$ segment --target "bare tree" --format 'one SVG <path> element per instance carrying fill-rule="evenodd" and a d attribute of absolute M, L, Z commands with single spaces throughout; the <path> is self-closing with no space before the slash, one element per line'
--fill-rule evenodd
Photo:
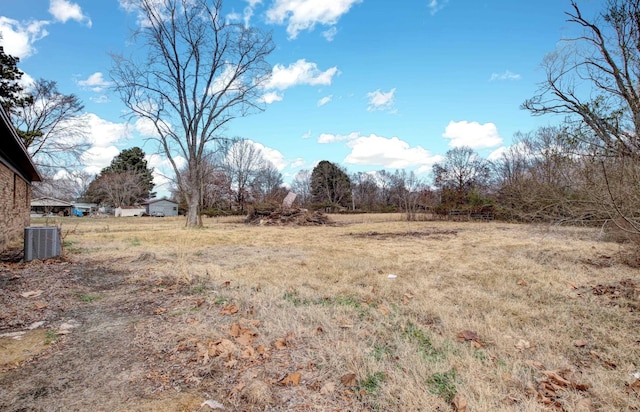
<path fill-rule="evenodd" d="M 469 195 L 473 192 L 481 191 L 487 185 L 490 174 L 490 168 L 488 162 L 477 154 L 474 150 L 469 147 L 464 146 L 449 150 L 445 155 L 444 161 L 433 165 L 434 185 L 441 191 L 442 205 L 447 208 L 453 208 L 468 205 L 469 201 Z"/>
<path fill-rule="evenodd" d="M 423 193 L 426 189 L 426 185 L 417 177 L 413 171 L 407 172 L 404 170 L 397 170 L 393 176 L 394 183 L 392 192 L 394 200 L 398 205 L 400 210 L 405 213 L 407 221 L 412 221 L 416 220 L 416 214 L 420 205 L 420 201 L 423 197 Z"/>
<path fill-rule="evenodd" d="M 153 123 L 158 135 L 157 140 L 172 166 L 180 192 L 184 194 L 188 208 L 187 226 L 202 225 L 201 216 L 204 165 L 208 146 L 224 138 L 225 127 L 231 120 L 262 108 L 259 97 L 271 68 L 266 59 L 274 48 L 270 35 L 248 26 L 231 22 L 224 14 L 222 0 L 139 0 L 138 5 L 143 21 L 136 36 L 145 42 L 147 53 L 145 58 L 114 56 L 112 75 L 116 89 L 133 115 Z M 189 173 L 181 174 L 176 160 L 179 156 L 185 159 Z"/>
<path fill-rule="evenodd" d="M 142 173 L 130 170 L 122 172 L 109 172 L 103 173 L 90 183 L 87 196 L 97 203 L 106 203 L 112 205 L 113 207 L 130 206 L 143 196 L 145 192 L 145 188 L 139 183 L 142 178 Z"/>
<path fill-rule="evenodd" d="M 265 161 L 262 167 L 256 171 L 255 175 L 250 185 L 254 198 L 260 202 L 265 203 L 280 204 L 288 192 L 283 187 L 283 179 L 282 175 L 272 161 Z"/>
<path fill-rule="evenodd" d="M 251 141 L 244 139 L 239 139 L 229 146 L 229 148 L 224 159 L 224 167 L 232 183 L 232 187 L 236 193 L 236 202 L 242 212 L 245 210 L 245 204 L 249 195 L 249 185 L 261 169 L 266 165 L 261 150 Z"/>
<path fill-rule="evenodd" d="M 52 178 L 54 174 L 63 170 L 69 172 L 79 165 L 81 156 L 89 146 L 87 141 L 88 131 L 86 121 L 83 116 L 84 107 L 78 97 L 72 94 L 66 95 L 59 93 L 56 82 L 40 79 L 33 84 L 29 91 L 33 99 L 12 109 L 14 123 L 36 165 L 46 175 Z"/>
<path fill-rule="evenodd" d="M 293 192 L 295 192 L 297 196 L 296 201 L 303 206 L 307 206 L 311 201 L 311 171 L 304 169 L 297 172 L 294 177 L 291 188 Z"/>
<path fill-rule="evenodd" d="M 566 40 L 563 47 L 548 55 L 542 63 L 547 75 L 536 96 L 524 102 L 522 106 L 536 115 L 553 114 L 565 115 L 570 128 L 571 138 L 581 140 L 593 147 L 592 154 L 600 164 L 602 186 L 598 188 L 599 194 L 605 194 L 609 200 L 603 204 L 620 229 L 636 235 L 640 234 L 640 218 L 634 213 L 625 212 L 633 209 L 634 196 L 626 196 L 629 185 L 638 187 L 637 172 L 627 170 L 640 162 L 640 39 L 640 0 L 609 0 L 600 15 L 593 19 L 585 17 L 575 1 L 571 1 L 571 11 L 567 12 L 568 20 L 581 30 L 582 34 L 576 38 Z M 623 185 L 612 185 L 615 181 Z"/>

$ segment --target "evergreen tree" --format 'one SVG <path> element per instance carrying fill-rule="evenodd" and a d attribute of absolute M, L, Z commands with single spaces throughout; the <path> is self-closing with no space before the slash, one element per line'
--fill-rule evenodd
<path fill-rule="evenodd" d="M 351 182 L 349 177 L 345 171 L 337 165 L 328 161 L 322 161 L 312 170 L 311 181 L 311 194 L 314 203 L 321 207 L 348 207 L 351 202 L 352 197 L 351 190 Z"/>
<path fill-rule="evenodd" d="M 23 106 L 31 104 L 33 100 L 32 97 L 24 93 L 24 89 L 19 82 L 24 73 L 16 67 L 19 62 L 19 58 L 9 55 L 4 52 L 4 47 L 0 45 L 0 104 L 7 113 L 11 113 L 15 107 Z"/>

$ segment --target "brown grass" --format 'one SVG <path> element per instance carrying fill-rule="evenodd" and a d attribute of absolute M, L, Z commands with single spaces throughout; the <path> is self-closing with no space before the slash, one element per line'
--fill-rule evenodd
<path fill-rule="evenodd" d="M 493 223 L 441 222 L 405 222 L 397 215 L 331 216 L 340 225 L 323 227 L 260 227 L 243 225 L 240 218 L 206 219 L 203 229 L 185 229 L 181 218 L 66 219 L 61 221 L 68 259 L 96 263 L 128 274 L 127 283 L 156 289 L 149 315 L 136 321 L 130 340 L 151 354 L 146 373 L 165 397 L 175 391 L 162 383 L 169 379 L 182 382 L 182 388 L 223 403 L 232 410 L 369 410 L 392 411 L 453 410 L 464 401 L 471 411 L 605 410 L 639 410 L 640 402 L 632 374 L 640 370 L 640 321 L 640 272 L 619 261 L 623 251 L 618 244 L 599 241 L 597 230 Z M 169 357 L 183 369 L 162 369 Z M 458 338 L 462 331 L 474 332 L 477 339 Z M 233 346 L 222 351 L 220 340 L 228 340 Z M 162 295 L 169 290 L 189 291 L 178 295 Z M 295 373 L 300 373 L 300 382 L 286 381 Z"/>

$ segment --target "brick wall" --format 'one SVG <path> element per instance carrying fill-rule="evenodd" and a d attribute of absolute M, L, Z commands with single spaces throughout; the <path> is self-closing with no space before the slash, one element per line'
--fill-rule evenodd
<path fill-rule="evenodd" d="M 20 244 L 23 240 L 24 228 L 29 225 L 30 209 L 30 185 L 18 175 L 1 163 L 0 164 L 0 252 L 8 246 L 16 243 Z"/>

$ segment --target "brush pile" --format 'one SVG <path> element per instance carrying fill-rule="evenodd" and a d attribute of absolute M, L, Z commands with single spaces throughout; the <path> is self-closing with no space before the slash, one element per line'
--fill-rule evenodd
<path fill-rule="evenodd" d="M 301 208 L 288 208 L 279 210 L 253 210 L 246 218 L 245 223 L 250 224 L 264 226 L 313 226 L 330 225 L 332 223 L 328 217 L 319 211 L 311 211 Z"/>

